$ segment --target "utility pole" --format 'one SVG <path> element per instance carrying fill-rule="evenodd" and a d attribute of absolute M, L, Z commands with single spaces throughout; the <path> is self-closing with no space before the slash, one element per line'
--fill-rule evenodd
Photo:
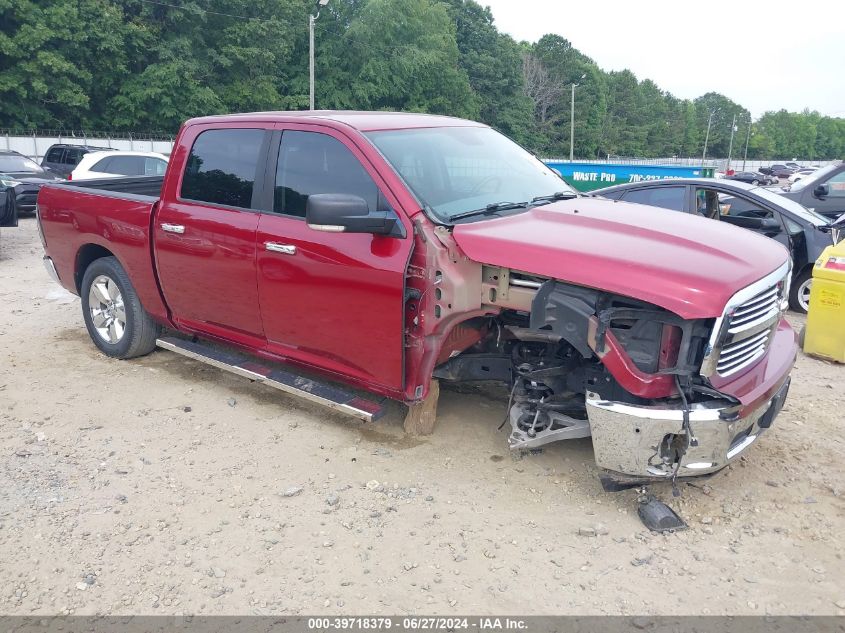
<path fill-rule="evenodd" d="M 729 146 L 729 150 L 727 163 L 726 172 L 730 171 L 731 160 L 733 139 L 734 139 L 734 134 L 736 130 L 736 114 L 734 114 L 731 129 L 731 134 Z"/>
<path fill-rule="evenodd" d="M 315 23 L 320 14 L 320 9 L 328 4 L 329 0 L 318 0 L 316 4 L 317 14 L 309 14 L 309 108 L 312 112 L 315 108 L 315 41 Z"/>
<path fill-rule="evenodd" d="M 714 114 L 718 111 L 718 108 L 711 111 L 708 120 L 708 124 L 705 139 L 703 152 L 702 159 L 702 166 L 703 168 L 706 158 L 707 146 L 708 144 L 710 131 Z"/>
<path fill-rule="evenodd" d="M 752 121 L 750 115 L 749 115 L 747 135 L 744 154 L 742 171 L 745 171 L 746 167 L 747 155 L 749 142 L 750 138 Z"/>
<path fill-rule="evenodd" d="M 570 137 L 570 162 L 574 161 L 574 144 L 575 122 L 574 116 L 575 114 L 575 88 L 580 84 L 573 82 L 571 86 L 571 113 L 570 120 L 571 124 Z M 583 80 L 586 76 L 586 72 L 580 77 L 579 81 Z"/>

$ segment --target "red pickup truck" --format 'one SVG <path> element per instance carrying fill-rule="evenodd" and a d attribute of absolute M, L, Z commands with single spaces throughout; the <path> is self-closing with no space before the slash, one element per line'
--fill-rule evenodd
<path fill-rule="evenodd" d="M 609 485 L 712 473 L 743 452 L 770 425 L 784 403 L 797 350 L 795 334 L 782 317 L 790 278 L 789 255 L 780 244 L 734 227 L 655 208 L 580 196 L 535 157 L 485 125 L 447 117 L 396 113 L 296 112 L 243 114 L 192 119 L 181 127 L 166 175 L 44 185 L 37 202 L 48 272 L 81 300 L 85 323 L 96 346 L 110 357 L 129 358 L 149 353 L 158 345 L 310 399 L 365 420 L 377 419 L 385 405 L 367 394 L 403 401 L 417 419 L 431 419 L 439 381 L 499 381 L 509 389 L 510 447 L 533 448 L 555 440 L 592 436 L 596 460 Z"/>

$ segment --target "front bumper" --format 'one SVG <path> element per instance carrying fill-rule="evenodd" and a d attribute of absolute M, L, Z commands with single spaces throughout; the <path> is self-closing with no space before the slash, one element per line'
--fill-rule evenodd
<path fill-rule="evenodd" d="M 638 406 L 602 400 L 597 394 L 589 393 L 586 402 L 596 462 L 603 469 L 630 477 L 651 479 L 672 477 L 676 469 L 674 446 L 686 444 L 686 433 L 683 427 L 683 413 L 680 408 L 668 406 Z M 691 406 L 690 425 L 694 436 L 698 439 L 698 446 L 690 446 L 681 459 L 677 473 L 679 477 L 697 476 L 716 472 L 738 457 L 769 428 L 782 407 L 788 392 L 790 379 L 787 373 L 774 396 L 750 411 L 739 406 L 725 407 L 723 402 L 700 403 Z"/>

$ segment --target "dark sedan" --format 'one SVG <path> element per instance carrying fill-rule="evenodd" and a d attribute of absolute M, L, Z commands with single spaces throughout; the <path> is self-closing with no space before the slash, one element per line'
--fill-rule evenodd
<path fill-rule="evenodd" d="M 789 296 L 790 306 L 796 311 L 807 312 L 813 265 L 826 247 L 839 242 L 841 230 L 828 219 L 771 190 L 734 181 L 706 179 L 673 179 L 618 185 L 595 191 L 591 194 L 621 201 L 650 205 L 703 216 L 757 232 L 778 241 L 790 250 L 794 264 L 792 284 Z"/>
<path fill-rule="evenodd" d="M 42 184 L 62 180 L 33 161 L 17 152 L 11 151 L 0 151 L 0 176 L 7 183 L 7 187 L 13 187 L 15 194 L 18 212 L 34 212 L 38 193 Z"/>
<path fill-rule="evenodd" d="M 754 185 L 767 185 L 775 183 L 776 179 L 770 176 L 757 172 L 750 172 L 745 171 L 741 172 L 736 172 L 729 176 L 724 177 L 729 180 L 734 180 L 748 183 Z"/>

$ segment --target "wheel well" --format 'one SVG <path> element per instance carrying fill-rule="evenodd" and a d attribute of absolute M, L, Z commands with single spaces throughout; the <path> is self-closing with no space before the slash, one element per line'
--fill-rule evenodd
<path fill-rule="evenodd" d="M 81 288 L 82 280 L 87 269 L 94 261 L 101 258 L 113 256 L 113 253 L 104 247 L 94 244 L 85 244 L 77 253 L 74 279 L 77 292 L 81 292 Z"/>

